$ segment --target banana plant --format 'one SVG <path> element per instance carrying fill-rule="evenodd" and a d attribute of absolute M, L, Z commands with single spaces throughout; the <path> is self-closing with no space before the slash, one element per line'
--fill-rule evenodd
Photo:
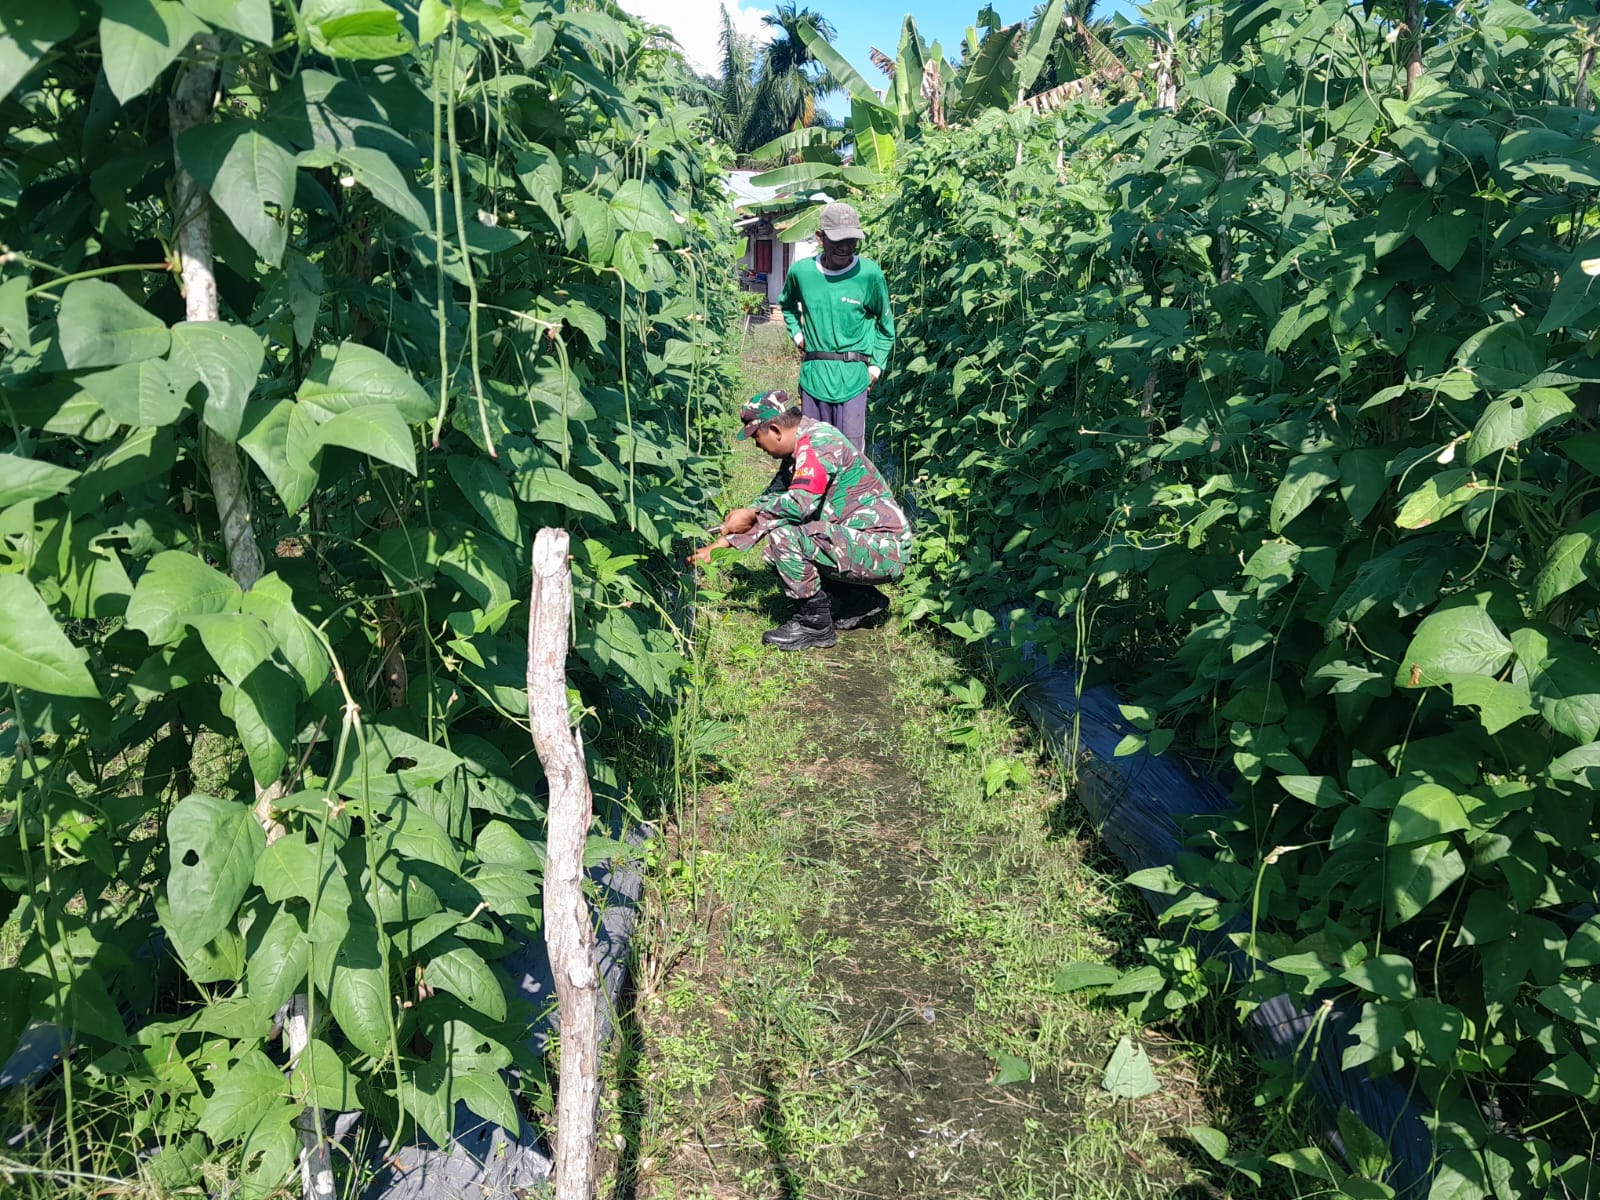
<path fill-rule="evenodd" d="M 989 31 L 978 41 L 974 30 L 969 40 L 977 48 L 958 77 L 936 43 L 927 48 L 911 15 L 905 18 L 898 55 L 890 67 L 890 86 L 881 93 L 814 29 L 803 26 L 798 32 L 808 49 L 850 95 L 851 121 L 842 131 L 798 130 L 773 140 L 753 152 L 758 159 L 781 155 L 801 160 L 755 177 L 757 185 L 769 187 L 849 190 L 873 185 L 891 175 L 899 144 L 918 135 L 925 120 L 942 128 L 947 113 L 955 121 L 969 121 L 990 108 L 1007 108 L 1021 101 L 1043 70 L 1066 9 L 1066 0 L 1052 0 L 1021 39 L 1022 25 L 999 26 L 988 9 L 978 19 Z M 791 241 L 807 236 L 815 229 L 815 213 L 804 213 L 784 230 L 783 239 Z"/>

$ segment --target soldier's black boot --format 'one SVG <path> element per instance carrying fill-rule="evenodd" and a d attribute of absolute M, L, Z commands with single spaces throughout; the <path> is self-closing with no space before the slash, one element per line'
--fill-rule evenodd
<path fill-rule="evenodd" d="M 888 598 L 878 588 L 868 585 L 833 582 L 829 585 L 835 629 L 842 631 L 849 631 L 877 618 L 888 610 Z"/>
<path fill-rule="evenodd" d="M 785 651 L 833 647 L 837 641 L 828 595 L 820 590 L 816 595 L 801 602 L 787 622 L 763 634 L 762 642 Z"/>

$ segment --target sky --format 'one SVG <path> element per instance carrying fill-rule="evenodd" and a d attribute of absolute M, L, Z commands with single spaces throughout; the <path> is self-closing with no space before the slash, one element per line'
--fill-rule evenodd
<path fill-rule="evenodd" d="M 926 42 L 939 41 L 949 57 L 955 57 L 967 29 L 985 0 L 799 0 L 802 7 L 810 7 L 833 23 L 837 31 L 834 44 L 854 68 L 875 84 L 884 78 L 870 63 L 869 51 L 874 46 L 892 57 L 897 53 L 903 20 L 908 11 L 915 16 L 919 31 Z M 695 69 L 708 73 L 716 72 L 719 57 L 718 44 L 723 0 L 620 0 L 622 8 L 672 30 Z M 773 8 L 753 0 L 724 0 L 738 30 L 761 33 L 761 17 Z M 995 0 L 994 6 L 1003 23 L 1027 19 L 1038 0 Z M 826 105 L 843 117 L 848 104 L 831 97 Z M 1101 2 L 1107 16 L 1114 9 L 1130 11 L 1130 4 Z"/>

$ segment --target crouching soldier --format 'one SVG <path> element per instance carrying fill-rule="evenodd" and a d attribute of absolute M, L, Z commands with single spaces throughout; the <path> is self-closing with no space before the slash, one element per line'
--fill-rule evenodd
<path fill-rule="evenodd" d="M 787 393 L 775 392 L 755 399 L 741 411 L 741 438 L 752 437 L 761 450 L 781 463 L 771 486 L 749 506 L 730 511 L 719 527 L 720 538 L 690 555 L 690 563 L 707 564 L 714 548 L 748 549 L 765 539 L 764 558 L 775 570 L 783 590 L 798 603 L 791 619 L 762 635 L 764 642 L 784 650 L 830 647 L 836 643 L 836 630 L 850 630 L 886 610 L 888 600 L 874 585 L 900 579 L 911 544 L 910 526 L 879 471 L 837 428 L 787 408 Z"/>

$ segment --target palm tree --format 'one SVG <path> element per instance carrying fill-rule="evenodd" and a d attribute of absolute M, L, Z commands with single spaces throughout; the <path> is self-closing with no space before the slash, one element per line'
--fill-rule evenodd
<path fill-rule="evenodd" d="M 817 98 L 835 85 L 799 34 L 803 26 L 830 41 L 837 33 L 833 25 L 824 17 L 791 1 L 779 4 L 774 12 L 763 17 L 763 23 L 775 33 L 761 54 L 753 89 L 738 147 L 745 152 L 793 129 L 817 123 Z"/>

